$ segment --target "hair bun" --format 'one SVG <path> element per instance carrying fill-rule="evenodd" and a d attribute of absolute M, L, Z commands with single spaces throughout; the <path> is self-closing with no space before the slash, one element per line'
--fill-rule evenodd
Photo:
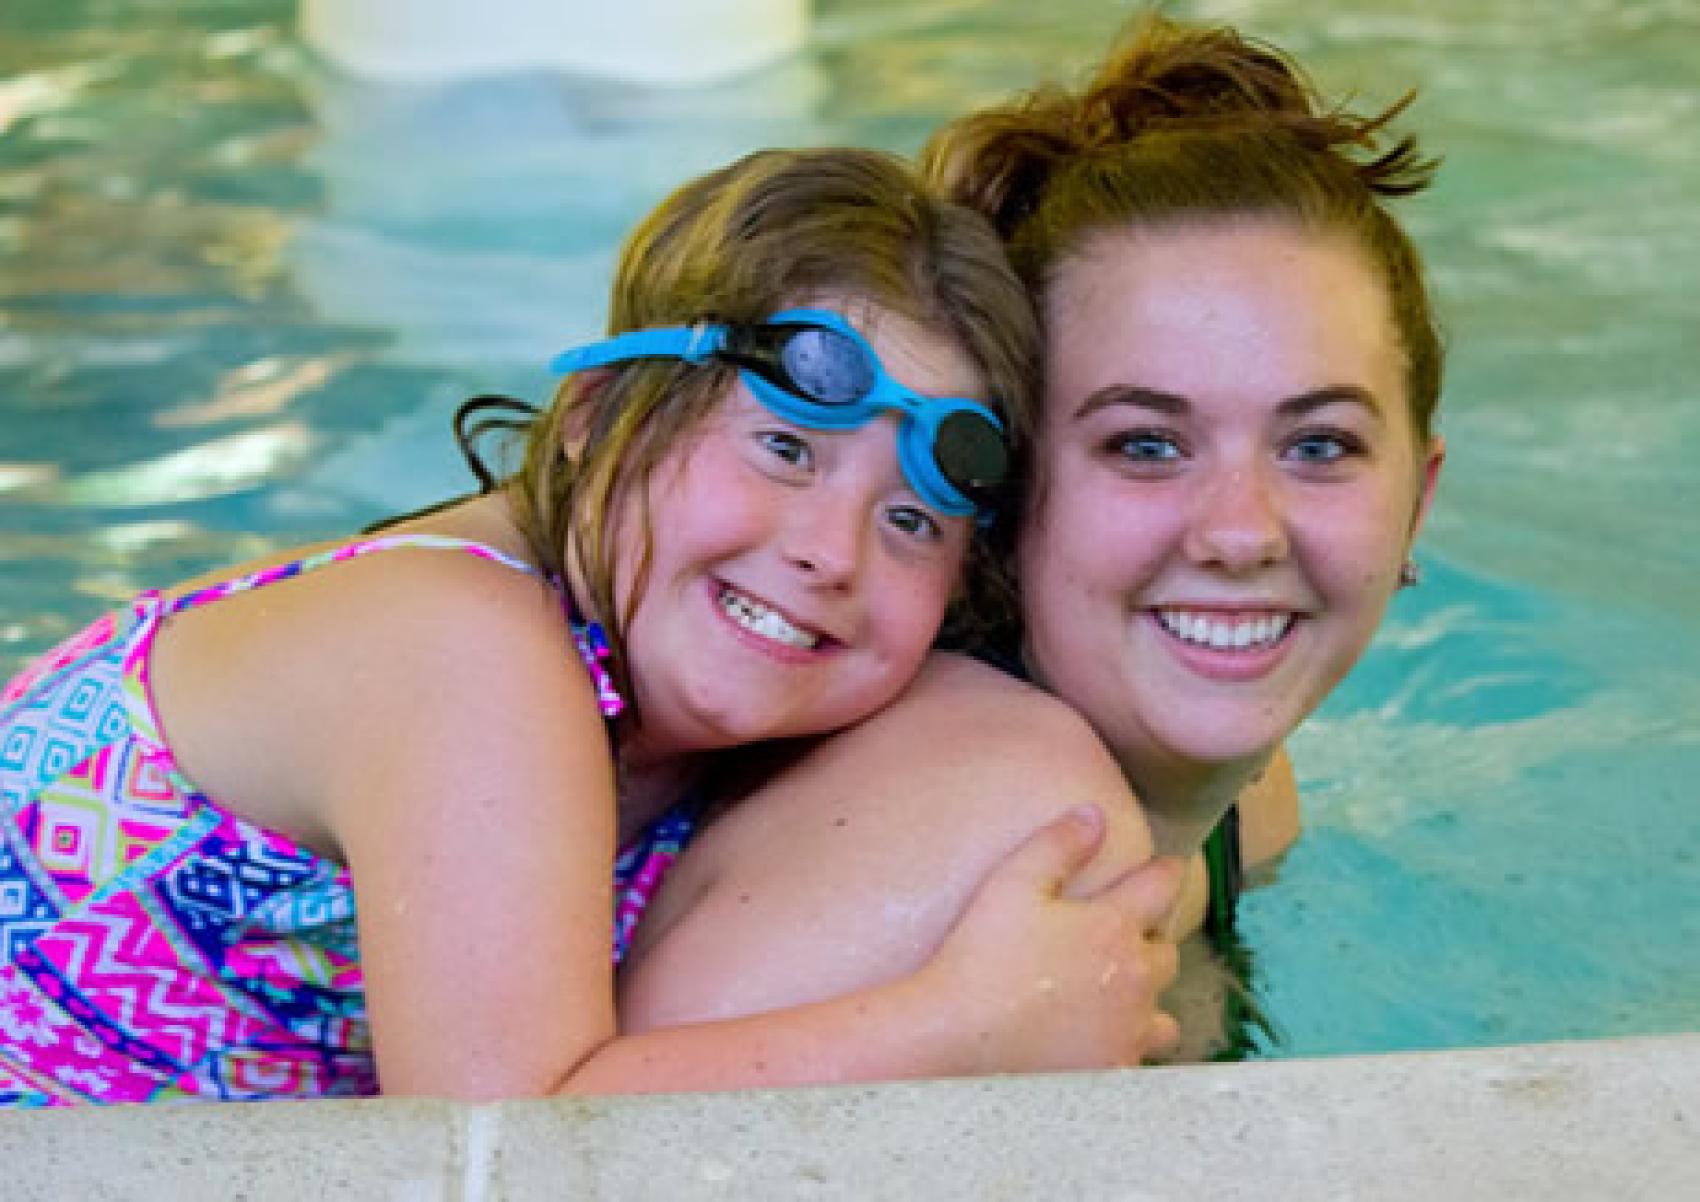
<path fill-rule="evenodd" d="M 1080 93 L 1076 122 L 1082 149 L 1118 144 L 1155 124 L 1171 122 L 1216 123 L 1228 119 L 1310 116 L 1319 108 L 1314 90 L 1297 66 L 1275 49 L 1242 37 L 1228 28 L 1186 28 L 1149 14 L 1130 28 Z"/>
<path fill-rule="evenodd" d="M 1186 26 L 1149 13 L 1134 22 L 1086 83 L 1076 91 L 1049 85 L 953 122 L 937 132 L 922 153 L 922 168 L 954 198 L 984 212 L 1007 239 L 1038 202 L 1056 174 L 1159 133 L 1218 130 L 1290 138 L 1296 149 L 1329 158 L 1378 196 L 1401 196 L 1426 187 L 1438 163 L 1419 154 L 1414 139 L 1406 136 L 1378 154 L 1385 126 L 1406 108 L 1415 95 L 1409 93 L 1378 114 L 1365 116 L 1327 105 L 1299 66 L 1279 50 L 1226 28 Z"/>
<path fill-rule="evenodd" d="M 1004 240 L 1032 209 L 1054 171 L 1062 168 L 1077 158 L 1081 146 L 1071 127 L 1074 98 L 1056 89 L 1041 89 L 1011 104 L 969 114 L 940 129 L 920 152 L 920 171 L 950 199 L 984 214 Z"/>

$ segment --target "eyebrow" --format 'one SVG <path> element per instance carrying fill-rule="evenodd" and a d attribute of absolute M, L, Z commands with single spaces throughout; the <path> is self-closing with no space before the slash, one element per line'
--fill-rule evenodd
<path fill-rule="evenodd" d="M 1173 416 L 1181 416 L 1193 406 L 1185 396 L 1157 389 L 1130 385 L 1111 385 L 1090 393 L 1075 412 L 1073 421 L 1082 421 L 1101 409 L 1119 405 L 1138 407 Z M 1362 407 L 1378 420 L 1383 420 L 1384 408 L 1373 393 L 1357 385 L 1341 384 L 1319 387 L 1282 400 L 1276 407 L 1277 414 L 1286 418 L 1297 418 L 1333 404 L 1349 404 Z"/>

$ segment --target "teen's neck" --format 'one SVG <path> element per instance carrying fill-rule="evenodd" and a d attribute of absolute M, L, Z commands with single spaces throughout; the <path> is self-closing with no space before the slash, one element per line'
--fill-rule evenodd
<path fill-rule="evenodd" d="M 1130 765 L 1123 761 L 1123 770 L 1139 797 L 1158 854 L 1188 857 L 1198 852 L 1223 815 L 1266 766 L 1272 752 L 1232 764 L 1201 765 L 1183 762 Z"/>

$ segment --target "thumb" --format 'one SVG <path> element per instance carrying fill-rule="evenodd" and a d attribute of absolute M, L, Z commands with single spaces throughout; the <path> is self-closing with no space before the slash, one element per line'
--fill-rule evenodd
<path fill-rule="evenodd" d="M 1143 1059 L 1147 1061 L 1160 1061 L 1177 1050 L 1181 1037 L 1181 1031 L 1177 1021 L 1172 1015 L 1158 1010 L 1153 1016 L 1147 1035 Z"/>
<path fill-rule="evenodd" d="M 1104 837 L 1106 826 L 1102 811 L 1095 805 L 1079 805 L 1036 831 L 1013 850 L 993 874 L 1000 879 L 1049 897 L 1057 896 L 1068 881 L 1097 851 Z"/>

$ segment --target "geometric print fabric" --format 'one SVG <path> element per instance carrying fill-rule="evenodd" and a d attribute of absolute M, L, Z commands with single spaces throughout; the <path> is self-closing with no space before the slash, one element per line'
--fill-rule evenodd
<path fill-rule="evenodd" d="M 353 881 L 344 867 L 237 816 L 198 791 L 178 770 L 151 707 L 146 673 L 152 638 L 168 614 L 358 555 L 401 545 L 460 549 L 528 571 L 530 567 L 480 545 L 424 536 L 388 536 L 265 570 L 165 604 L 150 592 L 41 656 L 0 693 L 0 1106 L 57 1106 L 100 1101 L 319 1097 L 377 1093 L 356 937 Z M 662 876 L 692 832 L 691 807 L 679 805 L 622 851 L 616 876 L 617 958 Z"/>
<path fill-rule="evenodd" d="M 266 1097 L 375 1092 L 353 928 L 352 883 L 339 867 L 239 819 L 200 794 L 177 771 L 147 701 L 146 652 L 165 610 L 156 595 L 144 594 L 121 622 L 104 622 L 107 642 L 78 639 L 71 655 L 56 648 L 8 689 L 0 720 L 7 750 L 0 768 L 7 800 L 0 868 L 0 1026 L 0 1105 L 61 1105 L 79 1102 L 250 1096 L 245 1083 L 267 1081 Z M 263 956 L 247 950 L 250 920 L 262 902 L 286 913 L 312 913 L 279 902 L 305 882 L 346 895 L 346 904 L 332 909 L 340 933 L 262 928 Z M 222 967 L 234 957 L 245 964 L 264 962 L 269 970 L 254 982 L 225 975 Z M 327 966 L 325 945 L 342 948 L 339 962 Z"/>

